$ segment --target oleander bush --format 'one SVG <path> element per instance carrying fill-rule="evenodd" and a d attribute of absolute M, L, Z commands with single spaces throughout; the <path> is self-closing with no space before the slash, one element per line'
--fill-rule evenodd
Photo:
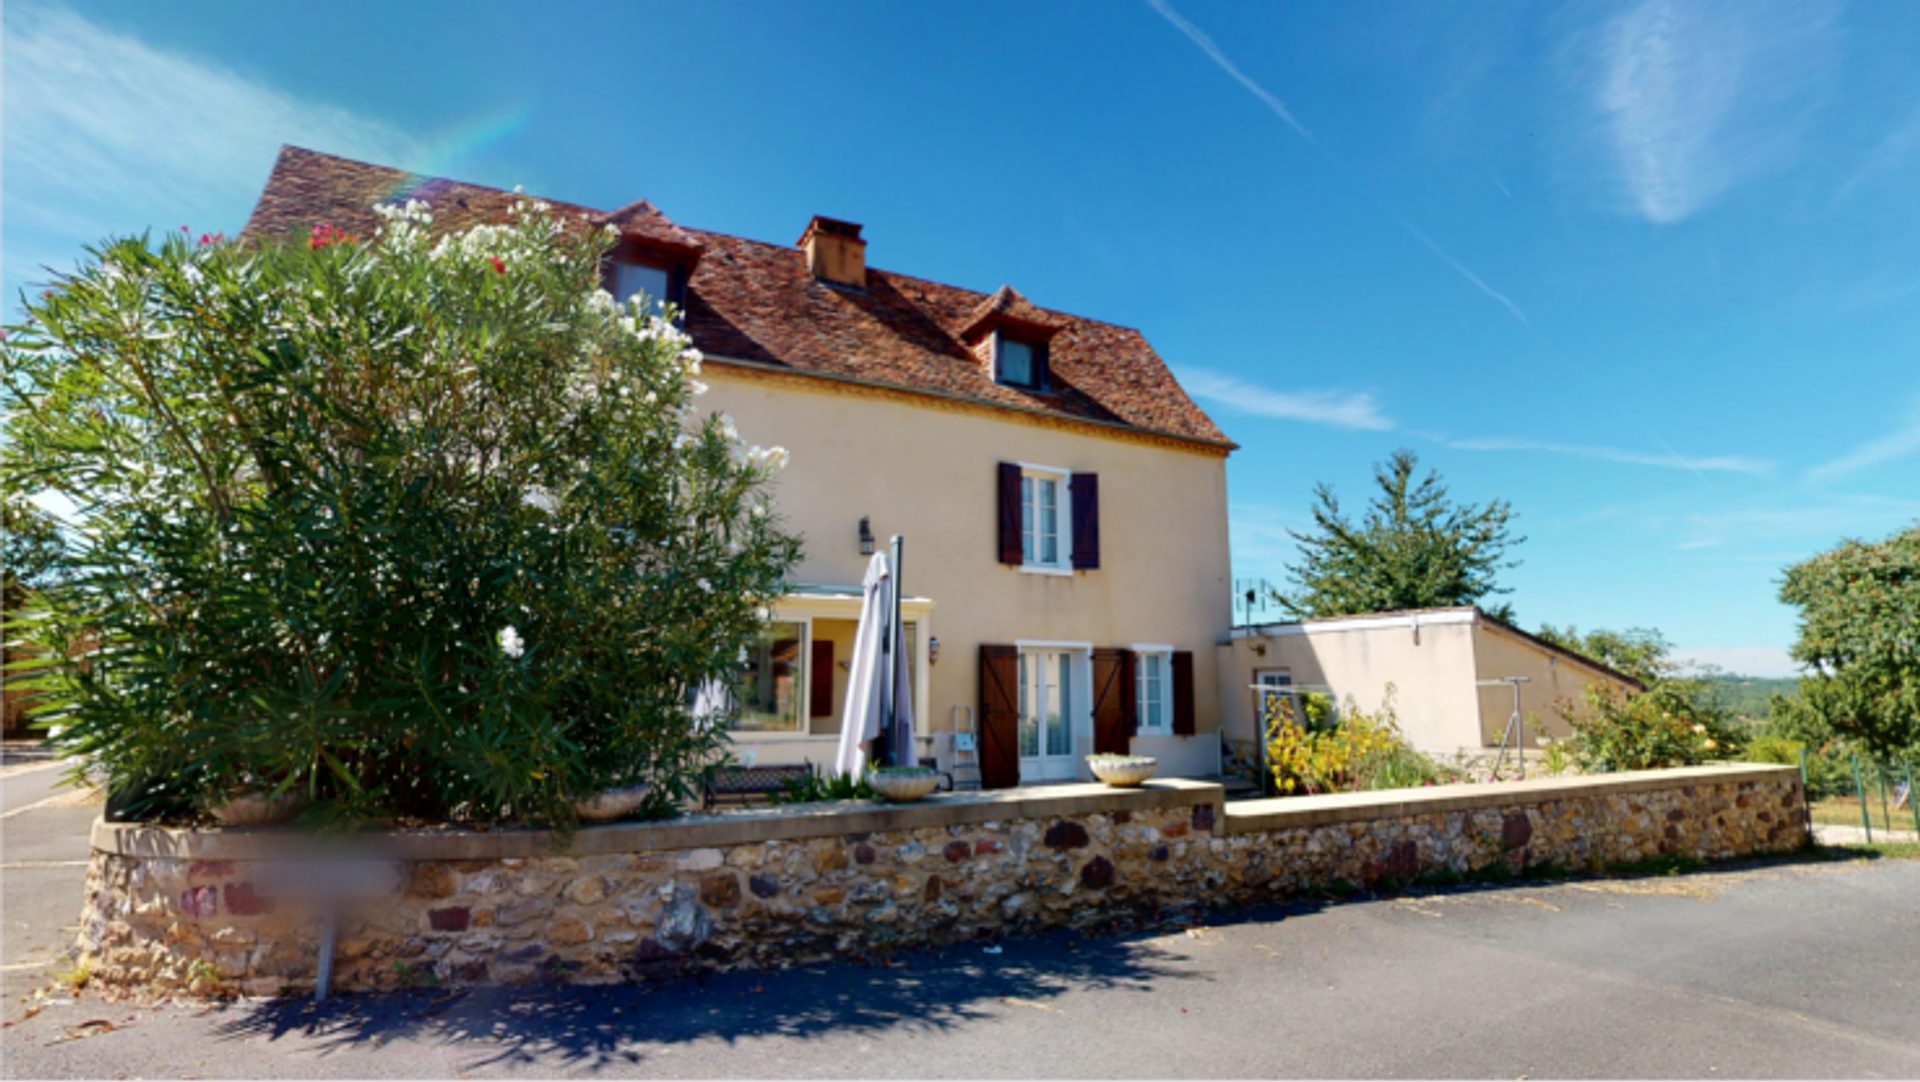
<path fill-rule="evenodd" d="M 48 646 L 33 681 L 69 752 L 88 756 L 135 814 L 189 816 L 240 792 L 299 792 L 315 824 L 451 818 L 571 824 L 573 798 L 645 781 L 656 812 L 692 796 L 703 767 L 726 756 L 725 717 L 693 718 L 691 690 L 708 679 L 728 680 L 800 550 L 772 508 L 771 485 L 786 452 L 746 447 L 727 418 L 698 411 L 700 356 L 670 321 L 600 291 L 600 262 L 612 238 L 556 222 L 541 204 L 519 203 L 509 223 L 437 235 L 425 204 L 381 208 L 383 226 L 365 240 L 320 225 L 304 243 L 241 244 L 180 236 L 112 240 L 34 298 L 5 341 L 5 494 L 59 492 L 76 505 L 58 561 L 59 592 L 34 594 L 9 622 L 8 634 Z"/>
<path fill-rule="evenodd" d="M 1646 690 L 1629 694 L 1616 688 L 1588 685 L 1583 706 L 1566 705 L 1562 711 L 1574 730 L 1566 745 L 1571 758 L 1582 773 L 1600 773 L 1697 765 L 1706 761 L 1736 759 L 1744 749 L 1745 735 L 1727 711 L 1702 698 L 1688 681 L 1660 680 Z"/>

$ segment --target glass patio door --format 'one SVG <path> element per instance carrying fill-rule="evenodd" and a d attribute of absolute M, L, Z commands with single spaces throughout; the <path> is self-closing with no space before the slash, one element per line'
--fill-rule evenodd
<path fill-rule="evenodd" d="M 1071 728 L 1072 708 L 1071 677 L 1072 655 L 1067 651 L 1027 650 L 1019 655 L 1020 718 L 1019 729 L 1020 775 L 1023 780 L 1069 779 L 1076 776 Z"/>

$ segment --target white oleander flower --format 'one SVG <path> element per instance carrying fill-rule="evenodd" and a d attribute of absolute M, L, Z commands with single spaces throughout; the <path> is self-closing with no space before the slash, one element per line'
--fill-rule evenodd
<path fill-rule="evenodd" d="M 516 628 L 510 625 L 498 632 L 497 641 L 500 650 L 510 658 L 517 659 L 523 656 L 525 648 L 524 643 Z"/>

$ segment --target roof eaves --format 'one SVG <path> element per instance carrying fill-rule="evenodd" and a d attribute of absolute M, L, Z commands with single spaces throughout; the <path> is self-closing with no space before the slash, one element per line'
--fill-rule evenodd
<path fill-rule="evenodd" d="M 1478 619 L 1493 627 L 1513 635 L 1545 651 L 1564 657 L 1629 685 L 1641 691 L 1647 690 L 1646 685 L 1641 681 L 1592 658 L 1539 637 L 1481 610 L 1475 606 L 1474 610 Z"/>
<path fill-rule="evenodd" d="M 1216 441 L 1181 433 L 1059 411 L 1020 406 L 964 394 L 766 362 L 727 357 L 708 353 L 703 356 L 703 364 L 715 364 L 789 377 L 879 390 L 964 404 L 989 410 L 1015 413 L 1054 421 L 1171 441 L 1224 454 L 1239 450 L 1239 445 L 1230 441 Z"/>

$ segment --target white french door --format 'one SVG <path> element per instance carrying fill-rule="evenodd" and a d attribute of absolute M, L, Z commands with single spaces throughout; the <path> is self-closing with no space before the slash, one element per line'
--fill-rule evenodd
<path fill-rule="evenodd" d="M 1022 780 L 1073 779 L 1077 774 L 1073 753 L 1072 722 L 1073 715 L 1072 678 L 1074 655 L 1069 651 L 1037 649 L 1020 651 L 1019 660 L 1019 734 L 1020 776 Z"/>

